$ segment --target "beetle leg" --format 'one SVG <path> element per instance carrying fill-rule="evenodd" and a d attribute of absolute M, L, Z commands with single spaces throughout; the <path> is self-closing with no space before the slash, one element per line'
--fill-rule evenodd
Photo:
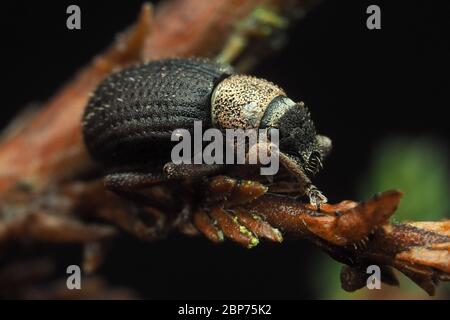
<path fill-rule="evenodd" d="M 311 181 L 297 162 L 291 157 L 285 153 L 279 152 L 279 159 L 283 166 L 289 171 L 296 176 L 300 184 L 300 194 L 308 196 L 311 204 L 315 205 L 319 209 L 320 205 L 327 202 L 328 200 L 318 188 L 311 183 Z"/>
<path fill-rule="evenodd" d="M 172 162 L 168 162 L 163 168 L 165 179 L 197 179 L 205 176 L 217 174 L 225 169 L 225 165 L 215 164 L 175 164 Z"/>
<path fill-rule="evenodd" d="M 309 178 L 305 173 L 301 167 L 294 158 L 280 151 L 279 154 L 279 160 L 282 165 L 290 172 L 297 177 L 298 180 L 301 186 L 300 187 L 300 192 L 303 194 L 301 195 L 305 194 L 307 186 L 311 184 L 311 180 Z"/>
<path fill-rule="evenodd" d="M 320 209 L 320 205 L 323 204 L 327 203 L 328 199 L 327 198 L 315 185 L 311 184 L 305 189 L 305 194 L 309 197 L 310 203 L 311 204 L 315 206 L 319 209 Z"/>
<path fill-rule="evenodd" d="M 153 185 L 162 181 L 163 177 L 151 173 L 131 172 L 125 173 L 115 173 L 107 175 L 104 179 L 104 183 L 105 187 L 112 191 L 119 191 L 128 192 L 133 191 L 147 187 Z"/>
<path fill-rule="evenodd" d="M 150 173 L 140 173 L 132 172 L 130 173 L 118 173 L 107 175 L 104 179 L 104 183 L 105 187 L 119 196 L 133 203 L 139 204 L 145 207 L 152 207 L 161 210 L 167 210 L 167 201 L 162 200 L 160 196 L 156 196 L 151 191 L 157 189 L 147 190 L 142 190 L 151 187 L 157 187 L 157 184 L 163 181 L 163 178 Z"/>

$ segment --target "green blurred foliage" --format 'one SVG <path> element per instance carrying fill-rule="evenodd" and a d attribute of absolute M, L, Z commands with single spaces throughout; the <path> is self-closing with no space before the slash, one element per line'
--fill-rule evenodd
<path fill-rule="evenodd" d="M 362 199 L 367 198 L 377 192 L 395 188 L 404 192 L 404 196 L 394 217 L 395 221 L 408 220 L 435 220 L 450 216 L 450 190 L 447 146 L 438 140 L 429 137 L 415 138 L 401 136 L 391 138 L 383 142 L 374 150 L 371 163 L 366 174 L 357 186 L 358 196 Z"/>
<path fill-rule="evenodd" d="M 377 192 L 384 191 L 395 188 L 404 192 L 404 196 L 398 209 L 393 218 L 394 222 L 405 220 L 439 220 L 445 218 L 450 218 L 450 179 L 447 145 L 435 138 L 429 137 L 414 138 L 406 136 L 398 136 L 384 140 L 374 149 L 369 166 L 365 174 L 355 186 L 360 199 L 368 198 Z M 325 256 L 317 261 L 320 277 L 315 283 L 321 285 L 317 289 L 318 297 L 326 299 L 347 299 L 370 298 L 370 290 L 362 289 L 352 293 L 348 293 L 341 289 L 339 278 L 342 265 Z M 427 298 L 426 294 L 413 283 L 400 275 L 400 287 L 406 295 Z M 440 288 L 448 291 L 448 284 L 446 289 Z"/>

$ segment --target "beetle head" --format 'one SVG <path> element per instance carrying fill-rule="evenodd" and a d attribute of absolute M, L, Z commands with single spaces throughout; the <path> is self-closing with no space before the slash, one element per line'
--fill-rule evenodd
<path fill-rule="evenodd" d="M 332 147 L 331 140 L 327 137 L 316 134 L 316 130 L 308 109 L 303 102 L 295 103 L 287 97 L 279 97 L 269 106 L 263 119 L 263 125 L 279 128 L 280 150 L 293 158 L 299 167 L 310 177 L 314 176 L 322 167 L 322 161 L 330 152 Z"/>

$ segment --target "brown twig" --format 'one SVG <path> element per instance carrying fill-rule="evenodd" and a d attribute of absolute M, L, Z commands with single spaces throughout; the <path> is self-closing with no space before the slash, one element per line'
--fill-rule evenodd
<path fill-rule="evenodd" d="M 276 196 L 267 196 L 251 203 L 247 208 L 248 212 L 261 214 L 271 225 L 279 228 L 287 234 L 309 240 L 326 252 L 335 259 L 351 267 L 344 268 L 342 278 L 344 288 L 350 291 L 358 289 L 366 285 L 366 266 L 376 264 L 383 267 L 384 272 L 380 278 L 390 284 L 396 284 L 393 280 L 394 275 L 384 276 L 389 267 L 394 267 L 410 278 L 431 295 L 434 294 L 436 284 L 440 281 L 450 281 L 450 221 L 432 222 L 409 222 L 398 224 L 388 224 L 388 218 L 394 213 L 402 194 L 397 191 L 390 191 L 380 194 L 366 202 L 358 203 L 346 201 L 336 205 L 328 205 L 326 212 L 320 213 L 311 210 L 310 205 L 304 205 L 292 199 Z"/>

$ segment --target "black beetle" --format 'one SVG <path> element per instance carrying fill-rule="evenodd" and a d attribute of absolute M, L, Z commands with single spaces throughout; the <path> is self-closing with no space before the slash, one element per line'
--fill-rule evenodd
<path fill-rule="evenodd" d="M 224 169 L 222 165 L 192 164 L 176 165 L 170 161 L 170 156 L 172 147 L 171 134 L 177 128 L 192 130 L 194 121 L 202 121 L 204 127 L 214 127 L 222 129 L 275 128 L 279 130 L 280 147 L 279 158 L 282 165 L 297 177 L 302 187 L 300 193 L 308 195 L 312 204 L 326 203 L 326 197 L 309 181 L 322 165 L 322 159 L 331 151 L 331 140 L 325 136 L 317 135 L 308 110 L 303 102 L 295 103 L 287 97 L 283 90 L 269 81 L 245 75 L 236 74 L 230 66 L 225 66 L 206 59 L 168 59 L 136 65 L 109 76 L 100 84 L 91 97 L 83 117 L 83 133 L 86 146 L 92 157 L 108 171 L 104 185 L 113 190 L 131 191 L 168 179 L 179 179 L 196 178 L 217 173 Z"/>

